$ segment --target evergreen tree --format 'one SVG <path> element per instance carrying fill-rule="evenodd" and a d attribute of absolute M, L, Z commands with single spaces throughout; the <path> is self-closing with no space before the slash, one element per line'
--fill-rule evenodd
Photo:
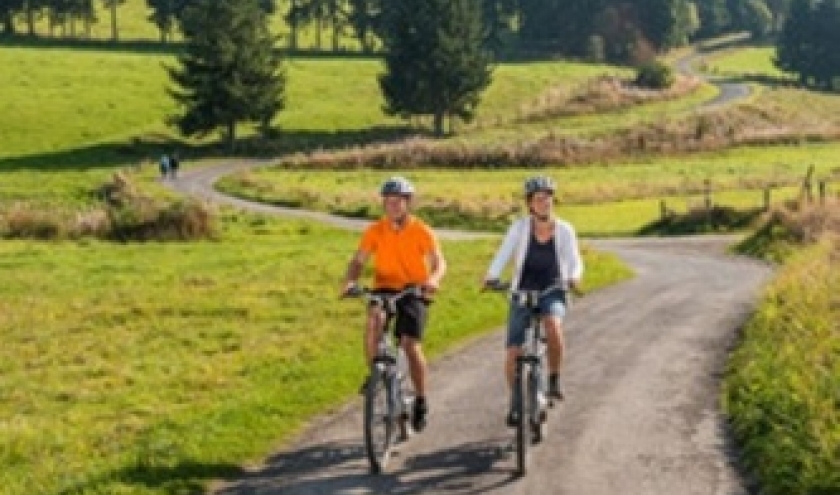
<path fill-rule="evenodd" d="M 801 83 L 806 83 L 813 70 L 814 40 L 811 31 L 813 24 L 814 13 L 813 0 L 794 0 L 786 21 L 778 38 L 774 63 L 781 71 L 797 74 Z"/>
<path fill-rule="evenodd" d="M 16 33 L 14 20 L 14 16 L 24 8 L 25 4 L 25 0 L 0 0 L 0 24 L 3 28 L 3 34 L 12 35 Z"/>
<path fill-rule="evenodd" d="M 273 118 L 283 107 L 285 80 L 280 57 L 274 46 L 275 40 L 269 31 L 267 16 L 256 0 L 197 0 L 184 11 L 182 27 L 186 41 L 186 51 L 178 57 L 179 67 L 168 67 L 169 75 L 178 88 L 170 92 L 184 112 L 169 119 L 185 136 L 204 135 L 220 129 L 231 148 L 236 140 L 236 127 L 238 122 L 255 122 L 264 130 L 268 129 Z"/>
<path fill-rule="evenodd" d="M 385 73 L 378 79 L 386 101 L 385 112 L 390 115 L 398 115 L 404 118 L 417 115 L 431 115 L 434 119 L 434 133 L 442 136 L 445 116 L 455 116 L 467 121 L 473 117 L 480 100 L 480 94 L 491 82 L 490 56 L 485 47 L 486 35 L 482 20 L 482 5 L 474 0 L 402 0 L 388 3 L 384 11 L 383 40 L 385 48 Z"/>

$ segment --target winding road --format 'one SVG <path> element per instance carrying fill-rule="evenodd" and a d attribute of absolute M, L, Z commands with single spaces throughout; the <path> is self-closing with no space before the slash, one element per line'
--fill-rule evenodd
<path fill-rule="evenodd" d="M 578 495 L 739 495 L 751 493 L 749 485 L 740 474 L 724 420 L 719 409 L 719 386 L 726 358 L 772 269 L 765 264 L 726 253 L 731 237 L 588 240 L 596 248 L 616 253 L 635 270 L 637 277 L 577 300 L 567 321 L 568 357 L 564 372 L 567 400 L 550 412 L 546 441 L 534 448 L 529 475 L 521 478 L 514 476 L 514 460 L 509 448 L 513 432 L 505 427 L 506 393 L 502 375 L 502 328 L 431 364 L 430 424 L 426 430 L 402 445 L 385 475 L 369 475 L 361 435 L 361 400 L 353 399 L 342 410 L 316 419 L 294 442 L 239 479 L 215 485 L 215 495 L 392 494 L 475 494 L 480 493 Z M 221 175 L 267 163 L 253 162 L 208 165 L 187 170 L 169 185 L 182 193 L 261 212 L 307 218 L 344 228 L 359 229 L 367 222 L 294 209 L 280 208 L 231 198 L 213 190 L 213 184 Z M 484 234 L 441 231 L 443 238 L 469 238 Z"/>

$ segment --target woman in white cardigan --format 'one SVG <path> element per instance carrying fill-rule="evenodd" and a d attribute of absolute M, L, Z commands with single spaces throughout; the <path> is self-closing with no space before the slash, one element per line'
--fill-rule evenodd
<path fill-rule="evenodd" d="M 511 284 L 512 290 L 544 290 L 556 284 L 571 290 L 579 285 L 583 272 L 583 265 L 574 228 L 567 222 L 556 218 L 552 212 L 556 185 L 550 177 L 539 176 L 528 179 L 523 187 L 530 215 L 515 220 L 510 226 L 485 276 L 485 285 L 498 281 L 502 272 L 513 256 L 514 262 Z M 566 313 L 566 289 L 548 292 L 539 302 L 548 342 L 549 396 L 558 399 L 563 399 L 563 391 L 559 378 L 565 348 L 563 335 L 562 320 Z M 528 310 L 517 304 L 511 303 L 509 312 L 506 345 L 506 374 L 509 385 L 513 383 L 516 359 L 525 336 L 525 331 L 529 318 Z M 516 425 L 516 419 L 509 413 L 507 419 L 508 425 Z"/>

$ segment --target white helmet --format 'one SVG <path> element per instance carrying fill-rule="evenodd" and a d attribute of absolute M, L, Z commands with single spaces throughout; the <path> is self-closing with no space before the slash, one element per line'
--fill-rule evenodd
<path fill-rule="evenodd" d="M 415 192 L 414 186 L 405 178 L 399 176 L 395 176 L 386 180 L 382 185 L 380 191 L 380 195 L 384 196 L 387 195 L 397 195 L 411 197 Z"/>
<path fill-rule="evenodd" d="M 553 195 L 556 190 L 556 184 L 550 177 L 544 176 L 535 176 L 527 179 L 524 184 L 524 190 L 526 198 L 530 199 L 533 194 L 537 192 L 548 192 Z"/>

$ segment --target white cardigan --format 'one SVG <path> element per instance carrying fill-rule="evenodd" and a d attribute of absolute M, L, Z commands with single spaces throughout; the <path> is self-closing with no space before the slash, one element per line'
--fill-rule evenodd
<path fill-rule="evenodd" d="M 532 221 L 530 215 L 518 219 L 511 224 L 488 270 L 486 279 L 498 279 L 514 252 L 516 253 L 514 268 L 511 283 L 511 288 L 517 288 L 521 275 L 521 271 L 530 241 Z M 571 224 L 559 219 L 555 219 L 554 243 L 557 254 L 558 268 L 562 283 L 577 282 L 581 279 L 584 269 L 582 260 L 579 250 L 575 231 Z"/>

